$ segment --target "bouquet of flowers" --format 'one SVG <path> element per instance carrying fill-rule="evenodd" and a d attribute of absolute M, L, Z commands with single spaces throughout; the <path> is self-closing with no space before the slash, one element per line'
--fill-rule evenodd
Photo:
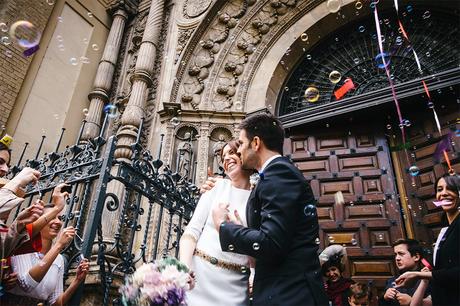
<path fill-rule="evenodd" d="M 144 264 L 138 268 L 134 274 L 126 279 L 125 283 L 119 290 L 122 295 L 122 302 L 124 306 L 140 305 L 144 306 L 170 306 L 185 305 L 185 292 L 190 289 L 189 284 L 189 269 L 183 263 L 172 257 L 168 257 L 160 260 L 157 260 L 153 263 Z"/>

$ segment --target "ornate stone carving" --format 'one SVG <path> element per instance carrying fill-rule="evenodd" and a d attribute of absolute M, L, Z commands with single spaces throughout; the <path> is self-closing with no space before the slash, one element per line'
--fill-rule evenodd
<path fill-rule="evenodd" d="M 298 1 L 294 0 L 284 1 L 270 0 L 272 1 L 266 1 L 264 6 L 260 7 L 257 14 L 252 16 L 250 22 L 247 22 L 237 38 L 235 39 L 235 43 L 231 45 L 225 57 L 220 57 L 216 64 L 225 68 L 216 72 L 217 77 L 209 94 L 209 100 L 212 101 L 214 108 L 218 110 L 230 109 L 241 110 L 242 105 L 234 105 L 234 97 L 239 86 L 243 92 L 247 89 L 240 79 L 242 74 L 249 59 L 257 50 L 265 35 L 269 33 L 270 29 L 279 22 L 280 18 L 295 7 Z M 222 93 L 221 87 L 226 87 L 227 91 Z"/>
<path fill-rule="evenodd" d="M 227 127 L 223 127 L 219 126 L 219 127 L 213 129 L 210 135 L 210 147 L 211 149 L 208 155 L 208 164 L 214 174 L 219 174 L 223 172 L 221 157 L 221 151 L 227 142 L 233 138 L 231 133 Z"/>
<path fill-rule="evenodd" d="M 242 80 L 248 63 L 251 59 L 260 55 L 263 49 L 261 45 L 263 41 L 268 41 L 267 37 L 273 37 L 272 32 L 279 34 L 277 30 L 280 25 L 290 21 L 296 15 L 300 16 L 299 7 L 313 7 L 320 1 L 274 0 L 259 1 L 251 8 L 252 12 L 248 13 L 249 7 L 256 1 L 238 1 L 234 0 L 227 3 L 210 23 L 207 32 L 201 35 L 201 40 L 192 53 L 186 67 L 182 68 L 184 75 L 179 72 L 178 77 L 181 81 L 177 89 L 180 102 L 187 104 L 196 109 L 214 109 L 220 111 L 231 110 L 242 111 L 243 107 L 242 103 L 237 101 L 242 101 L 240 92 L 247 92 L 248 79 Z"/>
<path fill-rule="evenodd" d="M 205 12 L 209 7 L 212 2 L 212 0 L 186 0 L 184 4 L 183 11 L 184 16 L 187 18 L 195 18 L 199 16 Z"/>
<path fill-rule="evenodd" d="M 183 84 L 184 85 L 181 89 L 180 96 L 181 102 L 191 105 L 192 108 L 197 109 L 201 102 L 201 95 L 206 85 L 205 81 L 209 76 L 210 68 L 214 63 L 215 57 L 222 49 L 222 44 L 229 39 L 232 40 L 230 34 L 237 24 L 238 20 L 246 14 L 249 5 L 253 5 L 255 1 L 230 0 L 221 10 L 209 26 L 209 30 L 200 42 L 188 64 L 187 73 L 184 77 Z M 207 108 L 205 105 L 199 108 Z"/>
<path fill-rule="evenodd" d="M 195 29 L 196 28 L 190 28 L 188 29 L 179 29 L 178 37 L 178 41 L 176 49 L 176 53 L 174 61 L 176 64 L 178 60 L 179 60 L 182 53 L 182 52 L 186 46 L 191 36 Z"/>

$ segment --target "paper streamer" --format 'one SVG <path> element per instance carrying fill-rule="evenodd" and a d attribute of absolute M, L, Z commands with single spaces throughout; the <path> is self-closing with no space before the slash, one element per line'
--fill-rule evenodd
<path fill-rule="evenodd" d="M 385 56 L 382 56 L 382 60 L 387 78 L 389 82 L 393 98 L 397 111 L 399 123 L 400 123 L 402 139 L 403 143 L 406 143 L 405 129 L 403 124 L 403 120 L 401 112 L 394 85 L 389 69 L 389 65 L 386 63 Z M 383 45 L 381 34 L 381 30 L 379 20 L 378 14 L 377 5 L 375 5 L 374 12 L 374 16 L 377 34 L 378 44 L 380 52 L 382 55 L 384 54 Z M 408 153 L 406 149 L 404 149 L 407 164 L 410 164 Z"/>
<path fill-rule="evenodd" d="M 443 206 L 446 205 L 451 205 L 452 203 L 452 201 L 443 200 L 441 201 L 433 201 L 433 204 L 437 207 Z"/>
<path fill-rule="evenodd" d="M 419 58 L 415 50 L 412 46 L 408 35 L 404 28 L 402 23 L 400 19 L 399 18 L 399 9 L 398 0 L 394 0 L 394 6 L 397 13 L 398 21 L 398 23 L 404 38 L 405 38 L 409 46 L 411 46 L 412 51 L 418 68 L 421 75 L 423 75 L 423 70 L 422 70 Z M 433 115 L 439 135 L 439 137 L 443 137 L 441 127 L 436 110 L 435 109 L 434 104 L 432 110 L 433 111 Z M 454 173 L 454 171 L 452 167 L 451 166 L 450 160 L 446 151 L 444 151 L 444 156 L 448 165 L 449 171 L 449 173 Z M 422 83 L 424 87 L 425 92 L 429 101 L 433 103 L 431 100 L 431 98 L 428 87 L 424 80 L 422 80 Z"/>

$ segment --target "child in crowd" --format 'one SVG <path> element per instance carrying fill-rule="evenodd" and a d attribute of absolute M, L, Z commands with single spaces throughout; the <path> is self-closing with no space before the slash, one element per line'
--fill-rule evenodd
<path fill-rule="evenodd" d="M 348 306 L 348 294 L 350 286 L 355 282 L 348 278 L 343 277 L 343 273 L 345 269 L 346 253 L 344 248 L 339 245 L 333 245 L 326 248 L 320 255 L 320 260 L 322 262 L 322 270 L 323 276 L 327 279 L 324 285 L 329 300 L 332 306 Z"/>
<path fill-rule="evenodd" d="M 366 306 L 370 305 L 370 292 L 367 285 L 359 283 L 356 283 L 351 285 L 348 291 L 348 302 L 350 306 Z"/>

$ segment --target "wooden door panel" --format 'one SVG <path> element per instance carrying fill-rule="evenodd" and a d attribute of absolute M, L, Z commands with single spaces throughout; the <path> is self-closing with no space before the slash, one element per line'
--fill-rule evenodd
<path fill-rule="evenodd" d="M 353 279 L 366 282 L 372 281 L 374 288 L 383 289 L 386 280 L 394 275 L 393 251 L 390 243 L 404 236 L 400 212 L 391 164 L 388 146 L 383 135 L 370 130 L 368 134 L 344 135 L 339 132 L 336 134 L 311 131 L 312 135 L 293 135 L 285 142 L 285 151 L 309 181 L 316 199 L 320 230 L 321 250 L 332 244 L 339 244 L 347 247 L 349 262 L 347 269 Z M 335 194 L 340 191 L 343 195 L 344 203 L 336 203 Z"/>
<path fill-rule="evenodd" d="M 443 214 L 441 208 L 437 207 L 432 203 L 435 199 L 434 184 L 437 178 L 447 173 L 447 164 L 443 155 L 440 156 L 440 161 L 438 162 L 434 159 L 434 154 L 441 137 L 436 137 L 438 134 L 433 118 L 425 117 L 417 121 L 414 121 L 412 128 L 408 130 L 408 137 L 407 141 L 411 143 L 411 147 L 408 151 L 408 159 L 404 151 L 398 152 L 398 158 L 403 167 L 402 171 L 405 175 L 404 184 L 408 194 L 407 200 L 410 214 L 413 221 L 413 228 L 415 238 L 423 242 L 428 246 L 435 242 L 439 231 L 442 226 L 441 222 Z M 459 153 L 460 143 L 459 137 L 455 137 L 454 131 L 455 131 L 456 114 L 451 112 L 439 113 L 439 119 L 442 129 L 442 135 L 451 134 L 452 146 L 448 155 L 451 163 L 456 173 L 459 173 L 460 167 L 460 157 Z M 419 174 L 415 177 L 411 177 L 407 174 L 407 170 L 411 165 L 416 165 L 420 170 Z"/>

